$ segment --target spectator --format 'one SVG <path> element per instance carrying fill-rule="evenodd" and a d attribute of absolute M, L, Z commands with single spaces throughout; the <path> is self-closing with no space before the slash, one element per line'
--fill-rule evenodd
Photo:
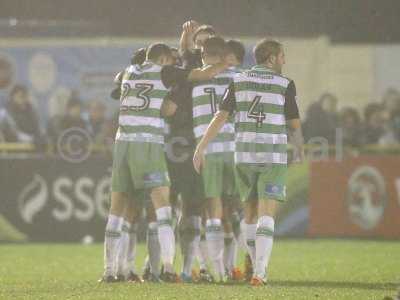
<path fill-rule="evenodd" d="M 104 128 L 106 119 L 105 114 L 106 109 L 104 104 L 98 101 L 93 101 L 89 103 L 89 110 L 88 108 L 89 114 L 88 123 L 87 125 L 89 133 L 96 143 L 99 143 L 103 144 L 104 143 L 105 135 Z"/>
<path fill-rule="evenodd" d="M 346 146 L 356 147 L 361 145 L 362 141 L 362 137 L 361 120 L 359 114 L 356 109 L 348 107 L 342 109 L 339 115 L 339 121 L 341 130 L 342 128 L 343 138 L 343 144 Z"/>
<path fill-rule="evenodd" d="M 327 139 L 330 144 L 332 144 L 335 142 L 336 130 L 338 124 L 337 108 L 337 104 L 338 100 L 333 94 L 327 93 L 322 95 L 318 101 L 310 106 L 307 112 L 306 117 L 305 123 L 303 128 L 306 140 L 315 137 L 323 137 Z"/>
<path fill-rule="evenodd" d="M 38 147 L 42 148 L 45 144 L 43 136 L 41 133 L 38 116 L 31 102 L 27 88 L 21 85 L 15 85 L 10 92 L 9 99 L 5 106 L 5 108 L 1 113 L 1 128 L 4 135 L 4 140 L 7 142 L 16 142 L 33 143 Z"/>
<path fill-rule="evenodd" d="M 389 113 L 388 117 L 390 117 L 390 114 L 391 112 L 400 108 L 400 92 L 397 90 L 393 88 L 389 88 L 385 93 L 382 100 L 383 108 L 384 106 L 385 111 Z"/>
<path fill-rule="evenodd" d="M 81 101 L 74 95 L 68 102 L 66 108 L 66 114 L 59 119 L 51 120 L 53 121 L 49 124 L 48 133 L 53 143 L 56 144 L 59 136 L 66 130 L 70 128 L 80 128 L 84 130 L 88 129 L 87 128 L 86 123 L 83 119 L 81 115 L 82 107 Z"/>
<path fill-rule="evenodd" d="M 387 130 L 385 134 L 379 139 L 379 144 L 384 145 L 391 145 L 400 144 L 400 108 L 396 109 L 398 110 L 392 110 L 388 124 Z"/>
<path fill-rule="evenodd" d="M 5 137 L 1 127 L 0 128 L 0 143 L 4 143 L 5 141 Z"/>
<path fill-rule="evenodd" d="M 371 144 L 377 144 L 384 133 L 384 108 L 381 104 L 375 103 L 371 103 L 365 108 L 364 113 L 364 120 L 365 118 L 363 129 L 363 143 L 368 145 Z"/>
<path fill-rule="evenodd" d="M 393 114 L 395 111 L 399 116 L 400 118 L 400 93 L 397 89 L 389 88 L 385 93 L 383 97 L 382 102 L 384 109 L 384 118 L 387 123 L 391 126 L 393 126 L 389 124 L 393 122 L 392 120 L 396 118 Z M 389 128 L 389 131 L 393 130 Z"/>

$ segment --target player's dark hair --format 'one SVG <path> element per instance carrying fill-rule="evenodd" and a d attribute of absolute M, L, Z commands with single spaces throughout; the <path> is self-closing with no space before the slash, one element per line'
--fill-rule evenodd
<path fill-rule="evenodd" d="M 282 44 L 274 40 L 264 39 L 260 41 L 259 41 L 254 48 L 254 56 L 257 64 L 262 64 L 266 62 L 269 58 L 269 57 L 273 55 L 277 56 L 281 50 L 282 48 Z"/>
<path fill-rule="evenodd" d="M 131 58 L 131 64 L 134 65 L 139 65 L 143 64 L 146 59 L 146 53 L 147 49 L 143 47 L 136 50 L 133 54 Z"/>
<path fill-rule="evenodd" d="M 233 53 L 238 61 L 242 64 L 244 59 L 245 53 L 245 48 L 244 44 L 237 40 L 231 39 L 226 42 L 227 50 L 228 52 Z"/>
<path fill-rule="evenodd" d="M 208 33 L 210 35 L 215 35 L 216 33 L 214 29 L 211 25 L 202 25 L 201 27 L 200 25 L 194 33 L 193 36 L 193 42 L 195 42 L 198 35 L 202 33 Z"/>
<path fill-rule="evenodd" d="M 225 40 L 221 37 L 213 36 L 214 37 L 210 37 L 205 40 L 203 46 L 203 50 L 204 54 L 206 54 L 210 56 L 217 56 L 222 57 L 225 55 L 227 48 Z"/>
<path fill-rule="evenodd" d="M 171 55 L 171 50 L 169 46 L 165 44 L 161 43 L 154 43 L 156 44 L 151 44 L 147 49 L 146 57 L 148 61 L 149 60 L 155 61 L 157 60 L 162 56 L 164 55 L 169 56 Z"/>

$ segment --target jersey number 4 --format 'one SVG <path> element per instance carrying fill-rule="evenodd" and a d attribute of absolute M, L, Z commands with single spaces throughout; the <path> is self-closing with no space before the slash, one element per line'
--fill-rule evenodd
<path fill-rule="evenodd" d="M 266 118 L 266 114 L 263 112 L 263 108 L 261 104 L 259 107 L 260 99 L 261 101 L 261 96 L 256 96 L 253 100 L 247 113 L 247 117 L 251 119 L 255 119 L 256 121 L 256 125 L 258 128 L 262 126 L 263 123 Z M 259 111 L 258 108 L 261 108 Z"/>
<path fill-rule="evenodd" d="M 153 84 L 140 83 L 136 83 L 135 86 L 136 91 L 137 89 L 136 98 L 139 100 L 137 105 L 127 105 L 121 106 L 121 111 L 130 111 L 128 110 L 139 111 L 145 110 L 149 107 L 150 103 L 150 99 L 149 94 L 153 89 L 154 88 Z M 123 101 L 128 95 L 131 89 L 131 86 L 127 83 L 122 84 L 121 101 Z"/>

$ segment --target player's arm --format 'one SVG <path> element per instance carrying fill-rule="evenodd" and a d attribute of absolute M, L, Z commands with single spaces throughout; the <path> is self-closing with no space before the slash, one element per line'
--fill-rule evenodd
<path fill-rule="evenodd" d="M 170 117 L 174 115 L 175 114 L 178 107 L 178 104 L 181 98 L 181 91 L 182 90 L 177 87 L 172 89 L 171 90 L 167 95 L 164 99 L 164 100 L 161 107 L 161 116 L 164 117 Z"/>
<path fill-rule="evenodd" d="M 169 99 L 165 99 L 161 107 L 161 116 L 164 117 L 169 117 L 173 116 L 176 112 L 177 108 L 178 107 L 176 103 L 175 103 Z"/>
<path fill-rule="evenodd" d="M 121 71 L 115 76 L 114 81 L 115 87 L 111 92 L 110 96 L 115 100 L 119 100 L 121 95 L 121 88 L 122 80 L 124 73 L 124 71 Z"/>
<path fill-rule="evenodd" d="M 298 107 L 296 99 L 296 90 L 295 85 L 293 81 L 291 81 L 288 86 L 285 96 L 285 104 L 284 108 L 285 116 L 288 126 L 288 134 L 290 143 L 292 144 L 294 149 L 293 156 L 293 162 L 300 162 L 304 160 L 304 140 L 302 132 L 301 120 L 300 119 Z"/>
<path fill-rule="evenodd" d="M 223 126 L 234 111 L 236 107 L 235 102 L 235 94 L 233 84 L 227 90 L 224 96 L 218 112 L 214 117 L 196 148 L 193 159 L 194 168 L 199 174 L 204 160 L 204 152 L 208 145 L 218 134 Z"/>
<path fill-rule="evenodd" d="M 201 81 L 210 80 L 218 74 L 228 68 L 229 64 L 226 62 L 222 62 L 215 65 L 200 69 L 196 69 L 190 70 L 171 65 L 163 67 L 161 71 L 161 78 L 164 85 L 168 88 L 173 87 L 178 85 L 182 85 L 188 82 Z"/>
<path fill-rule="evenodd" d="M 220 110 L 215 116 L 209 125 L 204 135 L 199 143 L 196 148 L 193 159 L 194 168 L 199 174 L 204 161 L 204 152 L 210 142 L 216 137 L 223 126 L 227 120 L 229 116 L 229 112 L 227 111 Z"/>
<path fill-rule="evenodd" d="M 199 23 L 193 20 L 192 20 L 185 22 L 182 27 L 183 27 L 182 36 L 181 34 L 180 43 L 180 53 L 183 54 L 184 52 L 189 50 L 193 48 L 193 42 L 192 38 L 194 33 L 199 26 Z"/>
<path fill-rule="evenodd" d="M 228 62 L 224 61 L 214 65 L 205 67 L 200 69 L 201 68 L 191 70 L 191 71 L 188 76 L 188 81 L 194 82 L 197 81 L 204 81 L 209 80 L 213 78 L 220 73 L 227 69 L 230 65 Z"/>

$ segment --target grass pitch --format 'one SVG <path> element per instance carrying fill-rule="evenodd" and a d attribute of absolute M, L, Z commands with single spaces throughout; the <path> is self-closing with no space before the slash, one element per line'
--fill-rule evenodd
<path fill-rule="evenodd" d="M 97 280 L 102 272 L 102 245 L 52 245 L 42 244 L 0 245 L 0 299 L 59 299 L 108 299 L 190 299 L 197 300 L 228 299 L 232 300 L 259 299 L 364 299 L 382 299 L 386 296 L 395 297 L 400 280 L 400 242 L 393 242 L 338 240 L 275 240 L 269 274 L 269 282 L 267 286 L 255 289 L 246 284 L 224 285 L 168 284 L 153 284 L 147 283 L 139 285 L 123 283 L 111 284 L 98 284 Z M 139 247 L 138 264 L 142 265 L 145 253 L 143 245 Z"/>

